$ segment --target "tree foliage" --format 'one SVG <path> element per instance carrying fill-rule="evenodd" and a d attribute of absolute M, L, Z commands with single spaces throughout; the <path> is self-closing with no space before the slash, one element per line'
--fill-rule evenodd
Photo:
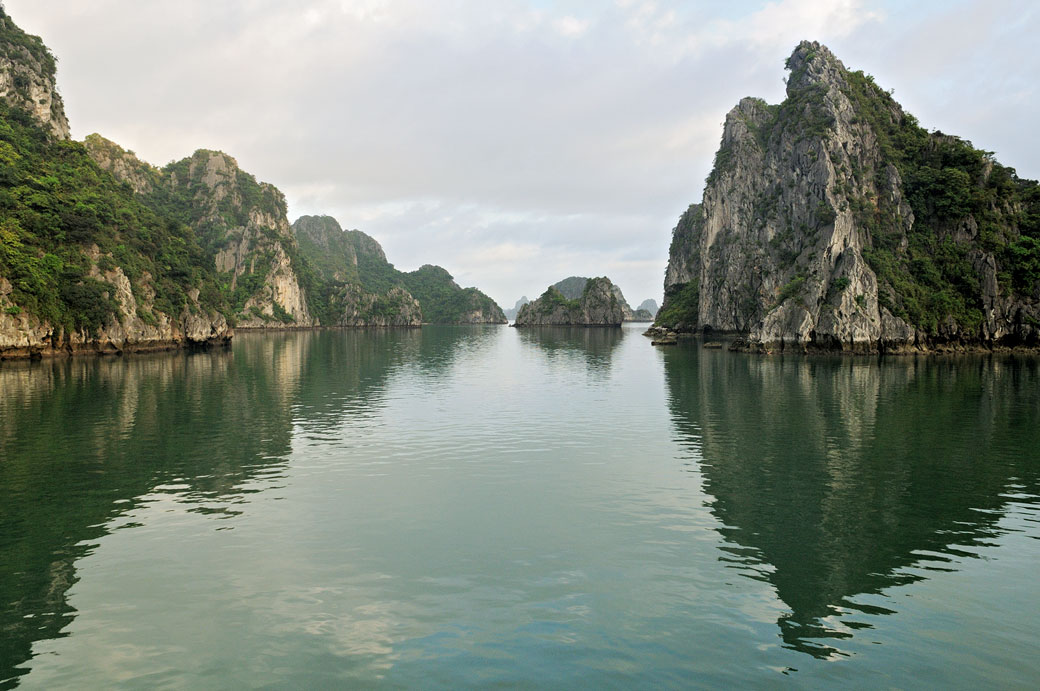
<path fill-rule="evenodd" d="M 96 330 L 117 313 L 113 286 L 91 275 L 92 263 L 87 251 L 97 245 L 102 257 L 98 267 L 103 271 L 118 265 L 129 279 L 139 303 L 144 296 L 146 283 L 154 294 L 154 307 L 173 317 L 195 306 L 186 293 L 193 288 L 199 289 L 203 307 L 224 307 L 208 258 L 188 226 L 142 203 L 129 188 L 98 167 L 81 143 L 53 139 L 27 114 L 0 101 L 0 275 L 12 283 L 11 299 L 17 306 L 65 330 Z"/>

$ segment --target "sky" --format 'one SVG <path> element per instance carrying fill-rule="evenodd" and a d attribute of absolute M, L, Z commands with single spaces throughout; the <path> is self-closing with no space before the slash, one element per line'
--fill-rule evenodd
<path fill-rule="evenodd" d="M 1040 4 L 1030 0 L 875 1 L 859 0 L 688 1 L 618 0 L 182 0 L 4 0 L 7 11 L 24 30 L 41 36 L 58 58 L 58 83 L 76 140 L 96 131 L 159 167 L 202 148 L 228 152 L 247 171 L 285 192 L 291 221 L 303 214 L 327 214 L 376 238 L 397 268 L 410 271 L 426 263 L 443 265 L 462 286 L 477 286 L 506 308 L 570 275 L 610 276 L 633 306 L 650 297 L 660 302 L 671 231 L 686 206 L 699 201 L 727 113 L 743 96 L 759 96 L 774 104 L 784 99 L 784 61 L 801 39 L 821 40 L 849 67 L 871 73 L 924 127 L 962 136 L 1032 180 L 1040 177 L 1040 137 L 1035 136 L 1040 103 Z"/>

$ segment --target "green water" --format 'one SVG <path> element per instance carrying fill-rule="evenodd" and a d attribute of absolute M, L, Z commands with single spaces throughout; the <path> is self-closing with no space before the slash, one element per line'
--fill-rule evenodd
<path fill-rule="evenodd" d="M 1030 358 L 815 359 L 750 356 L 689 346 L 655 350 L 637 329 L 523 331 L 501 327 L 431 328 L 419 330 L 239 334 L 232 351 L 33 363 L 3 363 L 0 374 L 0 688 L 614 687 L 850 686 L 871 687 L 1037 687 L 1040 674 L 1040 361 Z"/>

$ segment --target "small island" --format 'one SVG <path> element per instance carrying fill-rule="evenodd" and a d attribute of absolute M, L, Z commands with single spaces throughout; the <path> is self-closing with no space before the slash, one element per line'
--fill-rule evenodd
<path fill-rule="evenodd" d="M 580 294 L 573 298 L 569 298 L 560 290 L 559 284 L 551 286 L 536 300 L 521 307 L 513 327 L 540 326 L 620 326 L 624 318 L 623 299 L 618 299 L 619 289 L 606 277 L 586 279 Z"/>

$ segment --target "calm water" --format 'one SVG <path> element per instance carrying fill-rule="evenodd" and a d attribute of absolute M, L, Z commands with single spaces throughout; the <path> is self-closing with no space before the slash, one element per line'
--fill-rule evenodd
<path fill-rule="evenodd" d="M 473 686 L 620 687 L 753 686 L 1036 687 L 1040 680 L 1040 361 L 1028 358 L 812 359 L 748 356 L 687 346 L 655 350 L 637 329 L 524 331 L 474 327 L 238 335 L 233 351 L 0 365 L 0 687 L 469 687 Z"/>

